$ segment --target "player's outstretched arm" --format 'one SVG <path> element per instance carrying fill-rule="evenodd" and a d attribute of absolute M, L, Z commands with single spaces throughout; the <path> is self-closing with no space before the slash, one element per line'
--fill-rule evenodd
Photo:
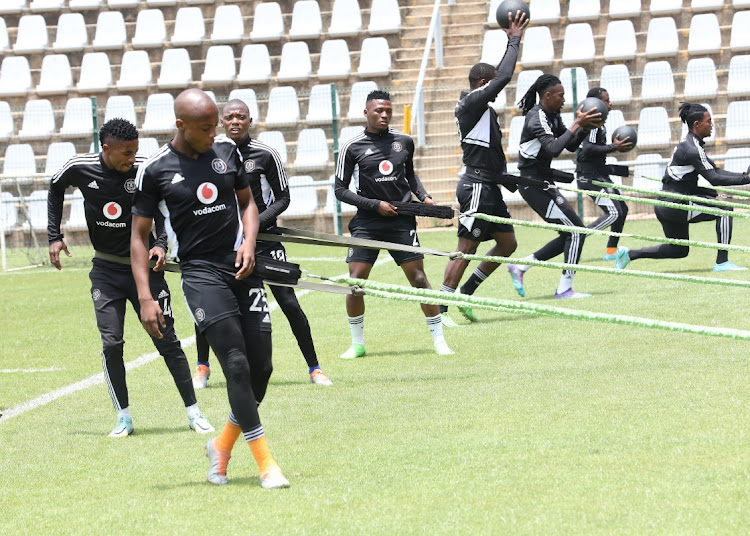
<path fill-rule="evenodd" d="M 254 256 L 257 236 L 259 225 L 259 218 L 256 204 L 252 201 L 249 187 L 235 191 L 242 216 L 243 234 L 244 239 L 237 251 L 235 265 L 238 271 L 234 277 L 238 280 L 242 279 L 252 274 L 255 264 L 255 260 Z"/>
<path fill-rule="evenodd" d="M 162 338 L 162 334 L 159 328 L 167 328 L 162 310 L 152 296 L 149 283 L 149 269 L 148 265 L 149 255 L 148 242 L 153 220 L 133 213 L 131 232 L 131 267 L 137 290 L 140 308 L 140 320 L 145 330 L 152 336 L 156 338 Z"/>

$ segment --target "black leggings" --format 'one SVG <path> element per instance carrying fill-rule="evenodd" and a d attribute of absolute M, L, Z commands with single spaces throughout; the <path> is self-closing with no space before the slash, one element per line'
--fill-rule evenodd
<path fill-rule="evenodd" d="M 233 414 L 243 431 L 253 430 L 261 424 L 257 407 L 263 400 L 272 371 L 272 353 L 271 332 L 248 329 L 242 316 L 232 316 L 219 320 L 205 329 L 204 334 L 219 361 L 226 378 L 229 402 Z"/>
<path fill-rule="evenodd" d="M 579 188 L 592 191 L 589 195 L 597 206 L 604 212 L 598 219 L 588 226 L 587 228 L 601 230 L 610 227 L 612 232 L 622 233 L 628 212 L 628 207 L 624 202 L 604 197 L 597 196 L 597 192 L 603 192 L 611 194 L 621 194 L 614 186 L 605 188 L 591 185 L 589 180 L 596 180 L 602 182 L 611 182 L 610 177 L 588 176 L 582 180 L 580 177 L 578 183 Z M 620 237 L 610 236 L 607 243 L 607 248 L 617 248 Z"/>

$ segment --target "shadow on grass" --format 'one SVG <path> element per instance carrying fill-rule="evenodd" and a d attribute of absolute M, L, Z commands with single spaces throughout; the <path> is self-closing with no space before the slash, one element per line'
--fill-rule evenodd
<path fill-rule="evenodd" d="M 180 434 L 185 433 L 189 430 L 187 426 L 163 427 L 150 427 L 134 426 L 135 430 L 132 436 L 155 435 L 159 435 Z M 90 436 L 99 437 L 106 436 L 109 432 L 88 431 L 90 430 L 83 431 L 78 430 L 71 432 L 71 435 L 84 436 Z"/>
<path fill-rule="evenodd" d="M 240 486 L 250 489 L 256 488 L 261 490 L 259 479 L 258 477 L 242 477 L 232 478 L 230 476 L 228 484 L 224 486 L 216 486 L 209 483 L 205 480 L 179 482 L 168 484 L 159 484 L 152 486 L 152 489 L 163 491 L 185 488 L 195 488 L 199 487 L 214 488 L 222 488 L 229 489 L 236 488 Z"/>

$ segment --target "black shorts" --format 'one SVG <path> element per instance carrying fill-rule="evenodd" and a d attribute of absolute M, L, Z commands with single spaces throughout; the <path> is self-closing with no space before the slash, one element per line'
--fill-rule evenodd
<path fill-rule="evenodd" d="M 383 241 L 418 247 L 420 246 L 415 224 L 411 229 L 406 228 L 400 229 L 368 227 L 358 227 L 350 228 L 352 237 Z M 380 250 L 375 249 L 355 248 L 349 248 L 346 262 L 361 262 L 369 264 L 374 264 L 378 257 Z M 424 255 L 419 253 L 389 250 L 390 255 L 392 256 L 396 264 L 400 266 L 405 263 L 423 259 Z"/>
<path fill-rule="evenodd" d="M 511 217 L 502 196 L 500 185 L 465 180 L 461 179 L 458 183 L 456 192 L 462 214 L 482 213 L 495 216 L 507 218 Z M 513 226 L 509 224 L 501 224 L 478 219 L 469 215 L 459 217 L 459 222 L 457 236 L 464 237 L 476 242 L 480 242 L 492 239 L 492 235 L 497 232 L 508 233 L 514 232 Z"/>
<path fill-rule="evenodd" d="M 261 241 L 256 242 L 255 254 L 259 255 L 267 256 L 279 261 L 287 261 L 286 251 L 284 246 L 281 242 Z"/>
<path fill-rule="evenodd" d="M 252 329 L 271 332 L 271 320 L 265 291 L 261 280 L 253 275 L 238 281 L 234 277 L 237 270 L 232 263 L 222 263 L 204 260 L 191 260 L 180 263 L 182 274 L 182 287 L 189 310 L 198 329 L 202 332 L 217 321 L 236 315 L 243 315 Z"/>

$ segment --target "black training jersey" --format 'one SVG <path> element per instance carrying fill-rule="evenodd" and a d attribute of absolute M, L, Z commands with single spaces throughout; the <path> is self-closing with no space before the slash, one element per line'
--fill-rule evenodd
<path fill-rule="evenodd" d="M 583 140 L 577 159 L 578 163 L 576 172 L 585 172 L 591 170 L 606 171 L 606 159 L 608 154 L 613 152 L 617 149 L 614 144 L 607 144 L 606 137 L 606 128 L 604 125 L 590 131 Z"/>
<path fill-rule="evenodd" d="M 48 239 L 50 244 L 62 239 L 61 224 L 65 191 L 69 187 L 78 187 L 83 196 L 85 216 L 91 242 L 95 250 L 118 256 L 130 256 L 130 244 L 131 208 L 135 191 L 135 178 L 138 167 L 145 159 L 138 157 L 134 166 L 129 172 L 124 174 L 108 168 L 104 163 L 99 152 L 72 157 L 51 179 L 48 196 Z M 166 234 L 157 243 L 166 250 Z M 157 228 L 163 229 L 163 225 L 157 223 Z M 152 235 L 151 246 L 155 243 Z"/>
<path fill-rule="evenodd" d="M 747 173 L 737 173 L 719 169 L 712 160 L 708 158 L 703 147 L 704 142 L 689 131 L 684 140 L 677 145 L 674 151 L 670 162 L 666 169 L 663 179 L 664 190 L 685 193 L 698 193 L 700 190 L 697 183 L 700 174 L 713 185 L 721 186 L 738 185 L 750 183 Z"/>
<path fill-rule="evenodd" d="M 354 218 L 355 224 L 373 222 L 393 228 L 413 227 L 415 221 L 414 216 L 383 217 L 377 212 L 380 201 L 397 202 L 409 202 L 413 192 L 421 202 L 428 196 L 413 167 L 414 141 L 409 135 L 389 128 L 387 132 L 380 134 L 371 133 L 364 129 L 362 133 L 348 140 L 342 145 L 336 166 L 335 181 L 335 195 L 339 200 L 357 206 L 358 210 Z M 348 189 L 355 167 L 359 168 L 359 177 L 355 192 Z"/>
<path fill-rule="evenodd" d="M 278 151 L 270 146 L 256 139 L 249 138 L 244 142 L 239 144 L 238 149 L 243 162 L 244 171 L 247 176 L 253 197 L 259 212 L 259 231 L 265 231 L 274 228 L 276 224 L 276 218 L 287 209 L 290 203 L 290 194 L 286 174 Z M 216 137 L 216 141 L 222 141 L 233 142 L 227 136 Z"/>
<path fill-rule="evenodd" d="M 463 153 L 463 164 L 481 169 L 499 178 L 506 170 L 506 158 L 502 148 L 502 135 L 498 122 L 497 114 L 490 104 L 511 79 L 515 68 L 520 44 L 520 37 L 510 37 L 505 54 L 498 66 L 496 77 L 485 85 L 468 92 L 462 92 L 455 108 L 455 116 Z M 482 181 L 482 177 L 470 176 L 474 180 Z"/>
<path fill-rule="evenodd" d="M 543 171 L 550 168 L 551 161 L 561 153 L 564 148 L 575 152 L 585 135 L 583 128 L 574 134 L 564 125 L 559 112 L 549 112 L 537 103 L 526 115 L 520 139 L 518 168 Z"/>
<path fill-rule="evenodd" d="M 176 151 L 170 142 L 162 147 L 141 165 L 136 176 L 136 192 L 132 213 L 148 218 L 153 217 L 160 211 L 167 217 L 177 240 L 178 252 L 171 252 L 183 261 L 198 257 L 217 257 L 231 253 L 239 247 L 243 238 L 242 229 L 235 191 L 248 187 L 247 179 L 242 170 L 240 158 L 234 143 L 215 143 L 210 150 L 202 154 L 196 159 L 190 158 Z"/>

